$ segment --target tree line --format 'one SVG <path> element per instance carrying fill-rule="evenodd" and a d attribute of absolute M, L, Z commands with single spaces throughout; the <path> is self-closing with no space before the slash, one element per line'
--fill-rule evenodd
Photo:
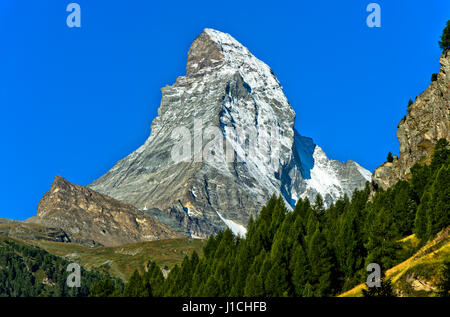
<path fill-rule="evenodd" d="M 326 209 L 322 198 L 319 194 L 313 204 L 307 199 L 299 199 L 292 212 L 286 208 L 283 198 L 273 196 L 255 219 L 250 218 L 246 238 L 235 237 L 229 229 L 209 238 L 200 257 L 194 252 L 190 257 L 186 256 L 181 264 L 174 266 L 165 279 L 156 263 L 150 262 L 144 274 L 134 272 L 122 292 L 107 280 L 96 282 L 90 296 L 222 296 L 226 297 L 247 296 L 264 296 L 268 297 L 289 296 L 334 296 L 365 281 L 367 276 L 366 268 L 369 263 L 378 263 L 384 271 L 408 258 L 421 246 L 443 229 L 450 225 L 449 213 L 450 207 L 450 153 L 448 140 L 442 139 L 436 144 L 431 165 L 416 164 L 411 170 L 410 181 L 400 181 L 388 190 L 378 189 L 372 198 L 369 182 L 363 190 L 355 190 L 351 200 L 346 195 Z M 414 249 L 401 248 L 400 239 L 413 233 L 420 239 L 420 245 Z M 393 292 L 389 281 L 381 293 Z M 369 297 L 372 292 L 365 292 Z"/>

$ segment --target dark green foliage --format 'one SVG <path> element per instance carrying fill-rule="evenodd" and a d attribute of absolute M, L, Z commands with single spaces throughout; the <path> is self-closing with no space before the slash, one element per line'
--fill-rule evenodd
<path fill-rule="evenodd" d="M 112 280 L 109 276 L 95 272 L 90 272 L 81 268 L 81 287 L 69 288 L 66 283 L 70 272 L 65 271 L 70 262 L 59 257 L 50 254 L 43 250 L 36 248 L 5 238 L 0 238 L 0 297 L 28 297 L 43 296 L 60 297 L 89 296 L 91 286 L 99 281 L 107 279 Z"/>
<path fill-rule="evenodd" d="M 333 296 L 365 281 L 367 274 L 365 268 L 368 263 L 377 263 L 386 268 L 392 267 L 410 255 L 400 248 L 399 239 L 414 232 L 423 244 L 450 224 L 450 151 L 448 141 L 442 139 L 436 144 L 432 161 L 429 165 L 415 165 L 411 170 L 411 180 L 399 182 L 387 190 L 378 189 L 371 201 L 369 183 L 364 190 L 354 192 L 351 200 L 346 195 L 326 209 L 323 198 L 318 195 L 313 205 L 306 199 L 299 199 L 293 211 L 288 211 L 282 197 L 273 196 L 255 219 L 250 218 L 246 238 L 235 237 L 229 229 L 209 238 L 203 250 L 204 256 L 200 258 L 195 252 L 173 268 L 165 279 L 158 265 L 150 261 L 142 274 L 135 271 L 125 286 L 120 282 L 98 273 L 82 271 L 82 288 L 68 289 L 66 283 L 68 262 L 44 251 L 6 240 L 0 242 L 0 296 L 97 296 L 101 297 L 118 296 L 141 297 L 158 296 L 234 296 L 273 297 L 292 296 Z M 364 290 L 364 296 L 393 296 L 390 280 L 382 281 L 382 287 Z M 441 287 L 441 295 L 448 295 L 449 264 L 445 265 Z M 43 276 L 47 282 L 43 283 Z"/>
<path fill-rule="evenodd" d="M 258 274 L 254 273 L 250 275 L 249 275 L 245 284 L 244 295 L 244 296 L 249 297 L 260 297 L 264 296 L 264 287 L 262 278 Z"/>
<path fill-rule="evenodd" d="M 136 270 L 135 270 L 125 287 L 123 296 L 128 297 L 151 297 L 152 295 L 152 290 L 147 277 L 144 275 L 145 276 L 140 275 L 138 271 Z"/>
<path fill-rule="evenodd" d="M 422 197 L 424 193 L 426 187 L 429 185 L 432 175 L 430 166 L 424 165 L 415 164 L 411 169 L 412 176 L 411 180 L 411 184 L 413 192 L 414 193 L 413 198 L 416 202 L 416 203 L 420 203 Z"/>
<path fill-rule="evenodd" d="M 438 80 L 437 79 L 438 74 L 437 73 L 433 73 L 431 77 L 431 81 L 433 82 Z"/>
<path fill-rule="evenodd" d="M 156 264 L 150 263 L 144 275 L 134 274 L 125 288 L 124 296 L 248 296 L 259 297 L 306 296 L 333 296 L 365 281 L 367 277 L 366 267 L 367 263 L 377 263 L 387 269 L 410 256 L 410 252 L 404 252 L 398 240 L 414 231 L 420 239 L 426 240 L 448 225 L 450 171 L 448 143 L 442 139 L 436 146 L 432 162 L 429 166 L 416 165 L 411 170 L 411 181 L 401 181 L 387 190 L 378 190 L 371 201 L 369 183 L 364 190 L 354 192 L 351 200 L 346 196 L 325 209 L 323 198 L 318 195 L 313 205 L 306 199 L 299 199 L 292 213 L 285 207 L 283 198 L 273 196 L 255 219 L 250 218 L 246 238 L 235 237 L 229 229 L 209 238 L 203 250 L 204 256 L 200 258 L 196 253 L 184 259 L 181 265 L 174 267 L 165 280 Z M 364 296 L 394 296 L 390 280 L 382 281 L 382 287 L 365 291 Z"/>
<path fill-rule="evenodd" d="M 147 266 L 147 271 L 144 275 L 144 279 L 146 279 L 147 283 L 151 285 L 151 291 L 153 296 L 159 297 L 164 295 L 164 277 L 160 268 L 154 262 L 150 262 Z M 192 261 L 196 261 L 194 260 L 199 257 L 196 255 L 195 251 L 192 257 Z"/>
<path fill-rule="evenodd" d="M 391 195 L 391 199 L 390 214 L 391 214 L 398 219 L 395 220 L 396 224 L 396 228 L 399 236 L 404 236 L 412 234 L 412 230 L 417 210 L 417 204 L 414 198 L 414 194 L 412 189 L 409 183 L 405 181 L 399 181 L 389 192 Z"/>
<path fill-rule="evenodd" d="M 318 228 L 310 239 L 308 249 L 308 258 L 311 264 L 311 273 L 309 281 L 313 287 L 313 293 L 317 296 L 322 296 L 331 295 L 332 291 L 334 272 L 334 261 L 332 251 L 328 246 L 324 235 Z"/>
<path fill-rule="evenodd" d="M 121 296 L 123 289 L 123 285 L 121 282 L 112 280 L 111 278 L 106 278 L 104 279 L 93 283 L 90 289 L 90 293 L 89 296 L 92 297 L 114 297 Z"/>
<path fill-rule="evenodd" d="M 369 226 L 368 241 L 365 245 L 367 249 L 368 255 L 366 260 L 366 264 L 373 263 L 377 263 L 383 267 L 391 267 L 399 262 L 396 257 L 396 254 L 400 247 L 396 239 L 398 231 L 394 219 L 393 215 L 384 208 L 379 211 L 377 211 L 373 218 L 373 222 L 371 222 Z M 372 209 L 371 212 L 374 212 Z"/>
<path fill-rule="evenodd" d="M 298 296 L 302 296 L 305 285 L 308 281 L 308 277 L 310 274 L 309 263 L 306 254 L 301 245 L 298 241 L 296 241 L 293 250 L 292 248 L 292 253 L 290 266 L 290 270 L 292 273 L 292 277 L 293 295 Z"/>
<path fill-rule="evenodd" d="M 434 150 L 433 159 L 430 165 L 431 168 L 435 171 L 439 169 L 442 165 L 449 164 L 450 162 L 450 145 L 448 140 L 444 139 L 440 139 L 437 143 Z"/>
<path fill-rule="evenodd" d="M 387 156 L 387 161 L 392 163 L 394 159 L 393 156 L 393 155 L 390 151 Z"/>
<path fill-rule="evenodd" d="M 418 209 L 416 214 L 414 232 L 418 238 L 422 241 L 426 240 L 428 236 L 427 229 L 427 222 L 428 224 L 427 216 L 427 212 L 431 198 L 430 193 L 426 192 L 422 197 L 421 203 Z"/>
<path fill-rule="evenodd" d="M 420 196 L 420 205 L 417 211 L 414 228 L 414 232 L 423 243 L 431 238 L 441 230 L 450 224 L 450 218 L 449 214 L 450 206 L 450 156 L 449 141 L 442 139 L 436 143 L 432 163 L 428 166 L 414 166 L 412 170 L 413 175 L 412 180 L 413 189 L 416 199 Z"/>
<path fill-rule="evenodd" d="M 441 37 L 441 40 L 439 41 L 439 45 L 442 50 L 446 50 L 450 48 L 450 19 L 448 22 L 447 20 L 446 26 Z"/>
<path fill-rule="evenodd" d="M 450 297 L 450 261 L 449 263 L 448 261 L 444 263 L 444 267 L 442 271 L 442 279 L 439 285 L 439 295 L 442 297 Z"/>
<path fill-rule="evenodd" d="M 408 107 L 407 105 L 408 109 L 413 103 L 413 102 L 410 98 L 408 101 Z M 417 98 L 417 97 L 416 96 L 416 98 Z"/>
<path fill-rule="evenodd" d="M 427 209 L 427 237 L 430 238 L 437 234 L 441 229 L 446 227 L 450 222 L 449 214 L 450 208 L 450 165 L 442 166 L 437 173 L 436 178 L 430 190 L 430 202 Z"/>
<path fill-rule="evenodd" d="M 363 289 L 362 292 L 364 297 L 394 297 L 395 295 L 392 288 L 392 284 L 390 280 L 388 279 L 382 278 L 380 287 L 371 287 L 367 289 Z"/>

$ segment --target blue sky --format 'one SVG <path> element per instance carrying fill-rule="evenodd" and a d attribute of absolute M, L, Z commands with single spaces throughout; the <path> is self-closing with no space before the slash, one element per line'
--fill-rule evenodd
<path fill-rule="evenodd" d="M 0 120 L 2 180 L 0 184 L 1 217 L 23 219 L 35 215 L 39 199 L 49 189 L 55 175 L 62 175 L 73 183 L 88 184 L 106 172 L 119 160 L 140 146 L 149 137 L 151 120 L 156 116 L 160 101 L 160 88 L 174 83 L 176 77 L 185 74 L 186 55 L 192 41 L 206 27 L 214 28 L 231 34 L 274 70 L 297 114 L 296 126 L 301 134 L 312 137 L 331 158 L 344 161 L 353 159 L 372 171 L 385 160 L 388 151 L 399 152 L 395 126 L 405 114 L 409 97 L 413 99 L 429 86 L 431 73 L 439 71 L 439 48 L 437 42 L 450 15 L 450 2 L 445 0 L 414 1 L 410 0 L 377 1 L 381 7 L 381 28 L 368 28 L 366 24 L 366 7 L 371 1 L 233 1 L 135 1 L 77 0 L 81 7 L 81 28 L 67 28 L 65 7 L 72 1 L 52 0 L 29 1 L 1 0 L 0 5 L 0 104 L 2 113 Z"/>

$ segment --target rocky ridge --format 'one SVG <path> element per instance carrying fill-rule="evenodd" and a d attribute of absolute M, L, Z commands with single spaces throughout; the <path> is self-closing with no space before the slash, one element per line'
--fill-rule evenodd
<path fill-rule="evenodd" d="M 417 163 L 428 163 L 432 156 L 434 146 L 440 138 L 445 138 L 450 141 L 450 97 L 449 93 L 450 71 L 450 50 L 445 50 L 440 57 L 440 71 L 437 76 L 437 80 L 432 82 L 428 88 L 417 97 L 413 104 L 408 107 L 406 116 L 402 119 L 398 125 L 397 135 L 400 145 L 400 157 L 394 156 L 394 162 L 386 162 L 375 170 L 372 177 L 375 186 L 379 186 L 384 189 L 394 185 L 397 181 L 408 178 L 412 166 Z"/>
<path fill-rule="evenodd" d="M 82 186 L 72 184 L 60 176 L 56 176 L 51 188 L 39 202 L 37 215 L 27 220 L 27 223 L 38 224 L 63 230 L 67 235 L 66 242 L 75 242 L 90 246 L 115 246 L 137 242 L 176 238 L 181 236 L 170 228 L 148 215 L 137 209 L 129 203 L 121 202 Z"/>

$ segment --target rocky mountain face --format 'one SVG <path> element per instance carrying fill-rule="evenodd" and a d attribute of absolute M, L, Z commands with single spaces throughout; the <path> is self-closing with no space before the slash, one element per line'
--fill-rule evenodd
<path fill-rule="evenodd" d="M 74 242 L 90 246 L 113 246 L 143 241 L 177 238 L 179 234 L 150 216 L 137 209 L 129 203 L 121 202 L 82 186 L 72 184 L 58 175 L 50 189 L 39 202 L 37 216 L 30 218 L 25 222 L 56 228 L 58 235 L 63 235 L 63 242 Z"/>
<path fill-rule="evenodd" d="M 373 174 L 373 181 L 376 185 L 385 189 L 393 185 L 398 181 L 407 178 L 410 173 L 410 168 L 417 163 L 425 163 L 429 162 L 432 156 L 434 146 L 440 138 L 445 138 L 450 141 L 450 97 L 449 93 L 450 71 L 450 51 L 448 50 L 443 52 L 440 58 L 440 71 L 437 76 L 437 80 L 432 82 L 426 90 L 418 96 L 413 104 L 408 107 L 407 114 L 398 125 L 397 135 L 400 145 L 399 149 L 400 153 L 399 157 L 394 156 L 394 162 L 386 162 L 375 170 Z"/>
<path fill-rule="evenodd" d="M 354 189 L 363 187 L 371 178 L 371 173 L 352 161 L 344 163 L 328 159 L 324 152 L 309 138 L 301 136 L 294 128 L 295 113 L 284 94 L 280 84 L 270 67 L 258 59 L 246 48 L 229 35 L 212 29 L 206 29 L 194 41 L 188 53 L 186 75 L 178 78 L 173 85 L 162 88 L 162 98 L 157 117 L 152 122 L 150 136 L 144 145 L 119 162 L 106 174 L 89 185 L 91 189 L 129 203 L 162 221 L 178 232 L 195 237 L 206 237 L 228 227 L 236 234 L 245 234 L 245 227 L 250 217 L 255 215 L 273 194 L 281 194 L 289 206 L 293 206 L 298 198 L 306 197 L 314 201 L 317 194 L 321 194 L 328 205 L 344 194 L 351 196 Z"/>

